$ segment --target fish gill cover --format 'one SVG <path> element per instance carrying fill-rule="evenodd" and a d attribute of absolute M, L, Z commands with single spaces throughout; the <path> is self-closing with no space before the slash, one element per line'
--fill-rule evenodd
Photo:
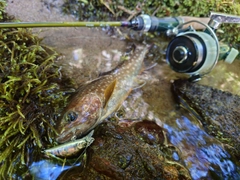
<path fill-rule="evenodd" d="M 45 143 L 51 144 L 55 140 L 51 138 L 54 134 L 54 117 L 56 117 L 59 111 L 65 104 L 68 96 L 62 90 L 62 76 L 60 72 L 60 68 L 56 63 L 59 56 L 57 52 L 50 48 L 41 44 L 41 39 L 31 33 L 31 30 L 23 28 L 1 28 L 0 31 L 0 114 L 0 179 L 17 179 L 19 174 L 21 178 L 27 170 L 27 166 L 36 156 L 33 157 L 31 154 L 41 153 L 40 152 Z M 14 21 L 14 19 L 6 14 L 4 9 L 7 2 L 0 0 L 0 22 Z"/>

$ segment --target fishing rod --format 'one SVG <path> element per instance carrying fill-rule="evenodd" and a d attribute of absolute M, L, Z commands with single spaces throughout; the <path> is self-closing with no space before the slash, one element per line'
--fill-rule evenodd
<path fill-rule="evenodd" d="M 212 12 L 210 14 L 210 18 L 198 18 L 182 16 L 176 17 L 168 17 L 160 18 L 144 14 L 136 17 L 129 21 L 101 22 L 4 22 L 0 23 L 0 28 L 31 28 L 54 27 L 106 27 L 110 26 L 117 27 L 125 27 L 136 31 L 153 32 L 164 32 L 168 36 L 173 37 L 168 46 L 166 52 L 166 60 L 170 67 L 176 72 L 188 74 L 190 77 L 190 81 L 197 81 L 201 79 L 201 77 L 209 73 L 215 66 L 218 60 L 224 59 L 225 62 L 232 63 L 237 56 L 239 51 L 223 43 L 219 43 L 218 39 L 216 35 L 216 31 L 222 23 L 236 23 L 240 24 L 240 17 L 228 14 Z M 195 31 L 200 29 L 204 31 Z"/>
<path fill-rule="evenodd" d="M 51 27 L 98 27 L 111 26 L 118 27 L 123 26 L 125 25 L 121 23 L 126 23 L 124 22 L 3 22 L 5 23 L 0 23 L 0 28 L 34 28 Z"/>
<path fill-rule="evenodd" d="M 201 20 L 205 21 L 205 22 L 209 20 L 209 18 L 204 18 L 184 17 L 178 17 L 174 18 L 170 17 L 163 18 L 159 18 L 152 16 L 145 15 L 141 15 L 129 21 L 123 21 L 103 22 L 105 21 L 99 22 L 1 22 L 0 24 L 0 28 L 32 28 L 53 27 L 108 27 L 106 26 L 115 27 L 123 27 L 132 28 L 132 29 L 141 31 L 141 30 L 150 32 L 159 31 L 164 31 L 175 27 L 180 24 L 189 20 L 189 19 L 193 20 Z M 202 27 L 195 27 L 196 29 L 200 29 Z"/>

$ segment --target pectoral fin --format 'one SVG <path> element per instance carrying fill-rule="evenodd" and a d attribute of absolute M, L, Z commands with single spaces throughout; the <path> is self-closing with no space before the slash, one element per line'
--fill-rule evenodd
<path fill-rule="evenodd" d="M 116 80 L 112 82 L 111 82 L 107 88 L 105 90 L 104 94 L 105 98 L 105 102 L 104 107 L 105 109 L 105 107 L 108 102 L 110 98 L 111 97 L 116 85 Z"/>

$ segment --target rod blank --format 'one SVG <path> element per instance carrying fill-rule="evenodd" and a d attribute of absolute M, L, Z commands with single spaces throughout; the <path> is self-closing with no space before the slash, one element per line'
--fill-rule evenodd
<path fill-rule="evenodd" d="M 0 23 L 0 28 L 33 28 L 50 27 L 97 27 L 114 26 L 122 26 L 122 22 L 6 22 L 4 23 Z"/>

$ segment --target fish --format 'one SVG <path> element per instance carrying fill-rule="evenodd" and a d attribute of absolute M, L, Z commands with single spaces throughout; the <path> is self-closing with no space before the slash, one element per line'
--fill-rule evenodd
<path fill-rule="evenodd" d="M 64 143 L 75 139 L 84 135 L 101 123 L 111 114 L 117 110 L 128 96 L 136 82 L 137 75 L 141 72 L 142 67 L 142 63 L 145 57 L 149 50 L 149 45 L 144 46 L 138 45 L 140 46 L 136 46 L 135 50 L 129 60 L 126 60 L 121 63 L 115 68 L 107 73 L 105 73 L 97 78 L 91 81 L 89 81 L 79 87 L 77 91 L 73 96 L 69 103 L 65 109 L 62 117 L 57 123 L 56 127 L 58 134 L 56 137 L 56 141 L 60 143 Z"/>
<path fill-rule="evenodd" d="M 95 139 L 92 136 L 94 132 L 94 130 L 92 130 L 89 134 L 84 137 L 80 139 L 74 140 L 76 141 L 71 141 L 67 143 L 57 146 L 56 146 L 52 148 L 46 149 L 42 152 L 45 153 L 47 155 L 60 157 L 63 158 L 69 157 L 73 156 L 81 151 L 81 150 L 86 148 L 92 144 Z"/>

